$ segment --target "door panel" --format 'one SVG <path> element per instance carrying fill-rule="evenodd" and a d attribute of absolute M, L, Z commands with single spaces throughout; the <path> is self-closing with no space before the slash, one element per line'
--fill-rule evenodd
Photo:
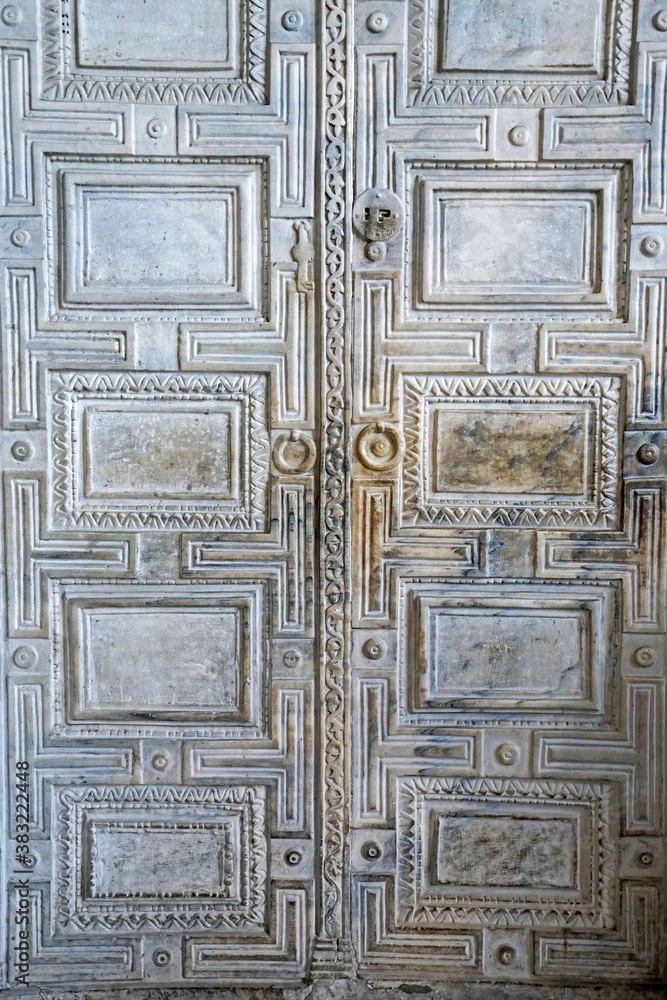
<path fill-rule="evenodd" d="M 10 810 L 13 867 L 8 877 L 8 955 L 18 942 L 14 913 L 29 901 L 30 982 L 61 984 L 266 982 L 302 979 L 315 926 L 314 865 L 315 468 L 318 432 L 313 258 L 315 73 L 313 14 L 306 3 L 295 21 L 276 5 L 205 0 L 183 5 L 60 0 L 4 18 L 3 306 L 8 748 L 12 791 L 15 761 L 29 762 L 30 830 L 29 852 L 20 817 Z"/>
<path fill-rule="evenodd" d="M 667 573 L 664 361 L 667 266 L 666 92 L 667 18 L 654 0 L 493 0 L 355 0 L 188 0 L 19 0 L 0 9 L 3 108 L 0 251 L 5 775 L 3 933 L 7 982 L 59 989 L 134 986 L 291 986 L 324 975 L 389 982 L 654 983 L 664 975 L 664 685 Z"/>
<path fill-rule="evenodd" d="M 477 3 L 396 1 L 378 7 L 360 2 L 357 9 L 353 387 L 353 483 L 351 888 L 354 938 L 361 975 L 404 982 L 407 970 L 425 982 L 475 978 L 514 982 L 651 980 L 658 972 L 663 926 L 663 688 L 665 609 L 664 404 L 665 220 L 664 155 L 664 49 L 651 4 L 555 4 Z"/>

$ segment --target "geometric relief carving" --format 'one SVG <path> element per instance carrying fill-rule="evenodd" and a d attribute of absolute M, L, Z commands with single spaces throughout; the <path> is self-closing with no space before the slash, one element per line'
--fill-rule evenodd
<path fill-rule="evenodd" d="M 267 666 L 264 662 L 265 593 L 261 583 L 241 585 L 223 582 L 204 585 L 191 583 L 151 584 L 58 584 L 52 580 L 52 647 L 55 735 L 115 736 L 122 724 L 123 735 L 159 736 L 160 726 L 168 725 L 171 736 L 194 728 L 200 734 L 202 724 L 214 728 L 217 737 L 249 739 L 263 734 Z"/>
<path fill-rule="evenodd" d="M 621 382 L 617 378 L 515 376 L 491 377 L 440 377 L 426 375 L 403 378 L 403 404 L 406 451 L 403 472 L 403 524 L 489 525 L 614 528 L 618 515 L 618 431 Z"/>
<path fill-rule="evenodd" d="M 550 725 L 562 725 L 567 718 L 600 722 L 611 705 L 616 657 L 614 626 L 617 619 L 618 598 L 614 588 L 591 584 L 554 585 L 481 581 L 420 581 L 404 578 L 399 583 L 399 674 L 401 722 L 425 726 L 470 714 L 472 722 L 482 712 L 511 719 L 554 713 Z"/>
<path fill-rule="evenodd" d="M 4 482 L 7 573 L 8 585 L 7 604 L 9 636 L 48 636 L 47 607 L 47 582 L 50 576 L 127 577 L 134 573 L 136 566 L 136 545 L 132 538 L 112 538 L 102 535 L 92 538 L 77 533 L 75 537 L 49 537 L 45 523 L 43 475 L 10 477 L 7 473 Z"/>
<path fill-rule="evenodd" d="M 581 169 L 567 173 L 559 169 L 492 170 L 437 169 L 412 164 L 409 170 L 409 198 L 414 199 L 412 231 L 406 230 L 408 260 L 412 247 L 415 254 L 407 290 L 415 311 L 443 308 L 525 308 L 545 311 L 617 311 L 617 272 L 627 255 L 628 174 L 620 169 Z"/>
<path fill-rule="evenodd" d="M 54 815 L 56 927 L 62 933 L 101 931 L 126 932 L 147 927 L 169 930 L 204 928 L 233 931 L 263 929 L 266 904 L 267 850 L 264 811 L 265 788 L 258 786 L 100 786 L 54 787 Z"/>
<path fill-rule="evenodd" d="M 601 4 L 598 0 L 565 0 L 556 4 L 548 0 L 532 0 L 529 17 L 522 6 L 507 0 L 495 0 L 492 17 L 474 0 L 447 0 L 441 5 L 432 0 L 409 0 L 409 103 L 432 105 L 579 105 L 624 104 L 628 98 L 634 0 L 612 0 Z"/>
<path fill-rule="evenodd" d="M 231 158 L 199 163 L 168 160 L 135 160 L 130 164 L 120 159 L 85 157 L 53 157 L 48 160 L 47 237 L 51 313 L 56 316 L 82 312 L 105 320 L 126 318 L 129 310 L 151 315 L 166 308 L 220 314 L 220 318 L 261 319 L 266 310 L 266 162 L 262 157 Z"/>
<path fill-rule="evenodd" d="M 406 925 L 434 924 L 596 928 L 613 927 L 616 913 L 616 871 L 614 814 L 610 787 L 603 784 L 509 780 L 438 778 L 398 778 L 398 825 L 396 901 L 396 921 Z"/>
<path fill-rule="evenodd" d="M 266 379 L 262 376 L 150 373 L 51 373 L 49 385 L 51 465 L 51 522 L 57 528 L 154 530 L 182 528 L 245 531 L 265 528 L 269 449 Z"/>
<path fill-rule="evenodd" d="M 53 100 L 159 103 L 191 102 L 221 104 L 264 103 L 267 15 L 265 0 L 189 0 L 186 26 L 180 4 L 166 5 L 160 0 L 147 0 L 139 6 L 132 0 L 42 0 L 43 65 L 42 70 L 42 97 Z"/>
<path fill-rule="evenodd" d="M 622 911 L 623 925 L 620 931 L 609 938 L 588 938 L 578 935 L 562 937 L 539 936 L 536 942 L 534 972 L 539 977 L 611 981 L 616 983 L 630 979 L 641 981 L 652 978 L 662 963 L 660 952 L 663 939 L 661 924 L 661 908 L 665 904 L 656 885 L 629 884 L 624 887 Z"/>
<path fill-rule="evenodd" d="M 540 536 L 537 552 L 537 576 L 575 579 L 593 573 L 604 579 L 621 579 L 623 590 L 623 627 L 625 631 L 665 631 L 665 596 L 667 589 L 667 561 L 665 557 L 665 492 L 660 484 L 642 487 L 634 481 L 625 484 L 624 509 L 624 531 L 604 536 L 604 541 L 579 535 L 551 538 L 546 534 Z"/>
<path fill-rule="evenodd" d="M 433 929 L 421 938 L 416 950 L 414 937 L 394 925 L 390 891 L 385 881 L 360 881 L 355 886 L 354 912 L 357 925 L 357 950 L 362 967 L 381 969 L 383 974 L 402 975 L 407 964 L 418 971 L 419 978 L 430 979 L 435 971 L 444 979 L 453 972 L 468 974 L 479 972 L 480 960 L 478 935 L 474 933 L 448 932 Z"/>

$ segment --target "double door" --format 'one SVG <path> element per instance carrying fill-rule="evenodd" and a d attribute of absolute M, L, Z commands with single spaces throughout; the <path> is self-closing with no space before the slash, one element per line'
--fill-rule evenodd
<path fill-rule="evenodd" d="M 389 0 L 385 2 L 288 0 L 18 0 L 0 10 L 3 108 L 0 228 L 1 264 L 5 800 L 4 941 L 7 983 L 67 987 L 294 985 L 321 975 L 389 982 L 648 983 L 661 979 L 664 950 L 664 713 L 667 432 L 663 375 L 667 265 L 667 15 L 654 0 Z"/>

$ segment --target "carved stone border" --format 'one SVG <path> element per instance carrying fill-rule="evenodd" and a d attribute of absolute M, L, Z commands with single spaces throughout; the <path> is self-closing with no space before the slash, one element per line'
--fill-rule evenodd
<path fill-rule="evenodd" d="M 323 207 L 322 311 L 323 315 L 322 450 L 321 488 L 322 492 L 320 588 L 323 598 L 320 623 L 322 712 L 320 720 L 321 742 L 321 915 L 313 967 L 323 972 L 346 965 L 345 948 L 341 940 L 345 934 L 345 900 L 344 861 L 346 826 L 346 765 L 345 754 L 347 637 L 349 616 L 346 596 L 349 590 L 346 554 L 348 544 L 346 459 L 348 443 L 348 417 L 346 411 L 346 384 L 349 346 L 345 337 L 346 319 L 349 311 L 347 189 L 349 184 L 347 135 L 349 102 L 348 79 L 351 43 L 348 30 L 351 15 L 347 0 L 326 0 L 322 10 L 323 66 Z"/>
<path fill-rule="evenodd" d="M 84 69 L 72 71 L 68 58 L 73 28 L 72 0 L 42 0 L 42 99 L 59 100 L 161 104 L 266 104 L 267 0 L 241 0 L 241 41 L 242 71 L 239 78 L 185 73 L 177 76 L 169 73 L 133 72 L 124 74 L 93 75 Z"/>

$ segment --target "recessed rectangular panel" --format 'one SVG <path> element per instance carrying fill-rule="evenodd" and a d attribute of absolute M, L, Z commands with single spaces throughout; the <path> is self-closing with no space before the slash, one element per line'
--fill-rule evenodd
<path fill-rule="evenodd" d="M 238 816 L 236 822 L 214 823 L 202 820 L 198 823 L 178 822 L 92 822 L 89 827 L 90 876 L 90 898 L 170 897 L 224 896 L 232 877 L 233 853 L 238 841 Z"/>
<path fill-rule="evenodd" d="M 194 162 L 164 157 L 153 163 L 145 159 L 51 156 L 46 161 L 49 182 L 46 195 L 49 307 L 52 318 L 72 317 L 85 308 L 107 321 L 127 319 L 129 314 L 165 319 L 175 310 L 179 317 L 260 320 L 269 318 L 268 157 L 250 155 L 208 158 Z"/>
<path fill-rule="evenodd" d="M 542 819 L 511 816 L 486 815 L 439 816 L 437 823 L 437 846 L 436 869 L 437 882 L 446 885 L 483 887 L 488 891 L 495 887 L 538 888 L 569 888 L 576 884 L 576 821 L 555 818 Z"/>
<path fill-rule="evenodd" d="M 236 227 L 234 191 L 224 189 L 196 192 L 174 186 L 167 189 L 145 187 L 137 191 L 92 188 L 81 192 L 83 253 L 81 285 L 92 295 L 105 291 L 118 297 L 119 288 L 146 295 L 172 290 L 217 287 L 223 292 L 235 290 L 236 241 L 239 237 Z"/>
<path fill-rule="evenodd" d="M 577 73 L 596 74 L 602 71 L 601 55 L 604 38 L 605 0 L 473 0 L 443 0 L 441 70 L 446 71 L 477 71 L 550 74 Z"/>
<path fill-rule="evenodd" d="M 462 719 L 468 712 L 477 723 L 485 718 L 505 719 L 508 724 L 524 719 L 535 721 L 539 714 L 555 724 L 568 724 L 586 719 L 589 725 L 603 724 L 611 709 L 610 697 L 617 682 L 617 638 L 618 593 L 608 584 L 525 582 L 421 580 L 404 577 L 398 585 L 399 679 L 399 713 L 402 724 L 424 726 L 443 724 L 450 718 Z"/>
<path fill-rule="evenodd" d="M 156 403 L 147 407 L 138 402 L 131 408 L 88 407 L 83 417 L 86 438 L 85 497 L 111 497 L 120 495 L 138 497 L 215 497 L 232 500 L 232 454 L 233 408 L 214 411 L 212 407 L 194 402 L 168 407 Z"/>
<path fill-rule="evenodd" d="M 55 692 L 55 724 L 59 734 L 107 737 L 121 726 L 125 737 L 183 737 L 194 732 L 225 739 L 257 738 L 265 735 L 268 676 L 264 642 L 268 633 L 265 585 L 259 582 L 212 581 L 208 584 L 182 582 L 146 583 L 68 583 L 50 582 L 53 684 Z"/>
<path fill-rule="evenodd" d="M 212 70 L 229 69 L 231 56 L 228 21 L 230 0 L 188 0 L 186 5 L 166 3 L 159 0 L 76 0 L 76 42 L 77 64 L 83 67 L 141 69 L 189 69 Z"/>
<path fill-rule="evenodd" d="M 494 309 L 515 320 L 531 318 L 533 310 L 551 316 L 623 315 L 627 291 L 616 278 L 628 261 L 629 172 L 609 163 L 596 168 L 587 164 L 568 171 L 563 165 L 513 167 L 500 165 L 430 166 L 419 160 L 405 162 L 406 187 L 405 270 L 407 315 L 416 322 L 445 308 L 463 313 Z"/>
<path fill-rule="evenodd" d="M 568 611 L 552 608 L 518 608 L 511 605 L 504 607 L 433 608 L 429 614 L 430 625 L 429 694 L 432 699 L 460 698 L 467 699 L 479 696 L 528 700 L 551 698 L 560 702 L 567 699 L 580 700 L 586 696 L 591 666 L 591 648 L 590 609 L 577 609 L 575 605 Z"/>
<path fill-rule="evenodd" d="M 559 293 L 590 293 L 596 290 L 596 260 L 593 254 L 597 210 L 596 199 L 590 194 L 534 197 L 527 194 L 485 192 L 463 197 L 443 195 L 439 197 L 439 268 L 432 284 L 436 292 L 458 294 L 475 289 L 489 293 L 507 293 L 552 289 Z"/>
<path fill-rule="evenodd" d="M 179 714 L 193 710 L 210 714 L 239 713 L 243 665 L 241 648 L 243 621 L 237 611 L 212 607 L 195 609 L 131 608 L 91 608 L 82 610 L 81 632 L 84 639 L 81 685 L 82 710 L 117 713 L 126 710 Z"/>
<path fill-rule="evenodd" d="M 460 492 L 585 496 L 587 489 L 587 467 L 590 462 L 588 452 L 592 430 L 590 414 L 584 410 L 563 408 L 550 410 L 536 406 L 463 406 L 457 409 L 455 404 L 436 410 L 436 430 L 435 491 L 442 493 Z"/>

